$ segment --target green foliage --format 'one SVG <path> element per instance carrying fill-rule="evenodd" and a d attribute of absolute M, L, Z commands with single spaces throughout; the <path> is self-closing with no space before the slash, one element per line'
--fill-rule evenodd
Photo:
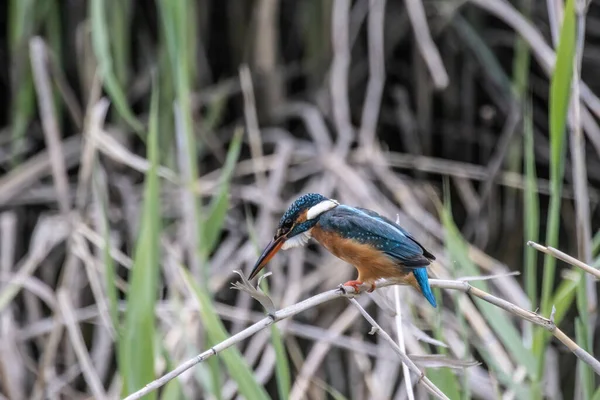
<path fill-rule="evenodd" d="M 123 334 L 119 346 L 118 362 L 123 379 L 123 394 L 127 394 L 139 389 L 155 378 L 154 361 L 156 353 L 154 341 L 156 332 L 155 321 L 155 308 L 158 292 L 160 249 L 161 216 L 159 200 L 160 182 L 157 172 L 158 164 L 158 134 L 157 130 L 158 120 L 158 94 L 156 89 L 152 95 L 148 141 L 148 158 L 151 164 L 146 176 L 145 187 L 139 232 L 134 255 L 134 262 L 130 275 Z M 156 392 L 153 392 L 147 399 L 156 399 Z"/>
<path fill-rule="evenodd" d="M 594 257 L 600 255 L 600 230 L 598 230 L 594 236 L 592 242 L 592 254 Z"/>
<path fill-rule="evenodd" d="M 525 367 L 531 377 L 536 373 L 536 363 L 531 351 L 525 348 L 520 334 L 507 314 L 500 309 L 486 302 L 479 300 L 474 300 L 475 304 L 488 324 L 516 362 Z M 449 199 L 450 199 L 448 185 L 445 184 L 445 206 L 441 210 L 442 221 L 446 232 L 446 247 L 452 260 L 459 270 L 454 272 L 461 275 L 476 276 L 480 274 L 479 270 L 469 257 L 465 241 L 453 220 Z M 503 383 L 520 391 L 525 389 L 511 382 L 511 378 L 504 375 L 502 370 L 494 359 L 486 353 L 486 348 L 478 348 L 482 355 L 493 369 L 495 373 Z M 471 281 L 470 285 L 490 293 L 488 285 L 485 281 Z"/>
<path fill-rule="evenodd" d="M 288 398 L 291 388 L 291 372 L 287 353 L 283 337 L 277 325 L 275 323 L 271 328 L 271 340 L 276 356 L 276 361 L 275 368 L 279 398 L 283 400 Z M 250 241 L 253 245 L 256 255 L 259 256 L 261 250 L 257 238 L 250 211 L 246 210 L 246 225 Z M 262 280 L 261 288 L 265 293 L 269 294 L 268 280 Z"/>
<path fill-rule="evenodd" d="M 564 17 L 559 40 L 555 67 L 551 80 L 549 112 L 550 136 L 550 184 L 551 194 L 545 244 L 556 248 L 558 242 L 564 170 L 564 163 L 566 155 L 565 132 L 569 102 L 575 52 L 575 36 L 576 30 L 575 23 L 574 0 L 568 0 L 565 6 Z M 542 288 L 541 309 L 542 315 L 549 316 L 553 305 L 551 301 L 555 277 L 556 259 L 546 254 L 545 258 Z M 534 339 L 534 349 L 538 362 L 538 377 L 542 375 L 544 364 L 544 353 L 549 334 L 539 329 Z"/>
<path fill-rule="evenodd" d="M 524 148 L 525 162 L 524 160 L 525 180 L 524 200 L 525 214 L 524 223 L 525 241 L 531 241 L 538 242 L 539 238 L 539 219 L 540 221 L 539 201 L 537 190 L 533 132 L 533 123 L 531 113 L 531 108 L 527 106 L 524 116 Z M 537 268 L 538 251 L 529 246 L 525 246 L 524 267 L 524 279 L 526 292 L 531 302 L 532 308 L 537 308 L 538 289 L 537 285 L 538 279 Z"/>
<path fill-rule="evenodd" d="M 161 400 L 170 400 L 181 399 L 185 398 L 183 392 L 180 381 L 177 379 L 173 379 L 165 385 L 162 391 L 161 396 Z M 159 344 L 161 348 L 161 353 L 166 361 L 166 369 L 170 371 L 176 367 L 171 360 L 169 353 L 165 347 Z"/>
<path fill-rule="evenodd" d="M 587 399 L 591 398 L 595 387 L 595 377 L 587 364 L 578 360 L 578 365 L 581 383 L 581 387 L 583 395 L 582 398 Z M 575 318 L 575 322 L 576 342 L 585 350 L 589 352 L 591 346 L 589 345 L 588 334 L 589 318 L 582 316 Z M 585 286 L 585 276 L 582 276 L 582 281 L 579 286 Z M 585 304 L 587 304 L 586 300 Z"/>
<path fill-rule="evenodd" d="M 434 384 L 447 396 L 451 399 L 457 399 L 464 398 L 461 392 L 461 386 L 459 382 L 458 377 L 450 368 L 441 368 L 437 369 L 431 369 L 427 371 L 427 375 Z M 435 329 L 435 339 L 444 341 L 443 340 L 442 328 L 440 324 L 436 324 Z M 447 349 L 441 348 L 439 354 L 448 355 Z"/>
<path fill-rule="evenodd" d="M 520 334 L 507 314 L 500 309 L 484 301 L 476 300 L 475 303 L 482 315 L 504 345 L 519 364 L 525 366 L 529 373 L 533 373 L 535 369 L 535 362 L 531 353 L 523 345 Z M 454 223 L 449 209 L 447 207 L 442 214 L 442 218 L 446 232 L 446 245 L 451 256 L 452 260 L 456 260 L 461 269 L 460 273 L 464 275 L 473 276 L 479 275 L 480 271 L 473 263 L 468 256 L 465 242 L 458 229 Z M 473 281 L 469 283 L 475 287 L 490 293 L 490 289 L 485 281 Z"/>
<path fill-rule="evenodd" d="M 218 194 L 212 200 L 205 215 L 208 217 L 201 224 L 201 241 L 205 254 L 210 253 L 217 243 L 225 218 L 229 205 L 229 184 L 231 177 L 239 156 L 243 135 L 243 129 L 238 129 L 235 133 L 229 148 L 226 160 L 220 178 Z"/>
<path fill-rule="evenodd" d="M 560 207 L 561 203 L 564 171 L 564 162 L 566 154 L 565 133 L 570 94 L 575 48 L 575 18 L 573 6 L 574 0 L 568 0 L 565 9 L 565 14 L 558 46 L 556 63 L 551 82 L 550 102 L 549 106 L 550 110 L 550 163 L 551 197 L 546 236 L 546 245 L 554 247 L 557 245 L 560 225 Z M 556 258 L 546 255 L 545 260 L 542 293 L 542 312 L 548 314 L 551 308 L 550 300 L 554 282 Z"/>
<path fill-rule="evenodd" d="M 14 98 L 12 102 L 11 118 L 12 144 L 12 161 L 14 166 L 20 159 L 16 156 L 24 144 L 24 137 L 30 121 L 33 115 L 35 104 L 35 96 L 30 65 L 27 59 L 28 53 L 28 42 L 33 32 L 34 23 L 37 17 L 34 0 L 11 0 L 9 4 L 8 37 L 12 63 L 11 75 L 12 90 Z"/>
<path fill-rule="evenodd" d="M 96 57 L 98 63 L 100 76 L 106 89 L 114 103 L 117 110 L 126 122 L 137 132 L 141 132 L 143 128 L 142 124 L 137 120 L 130 107 L 127 100 L 126 95 L 116 75 L 114 63 L 110 47 L 110 31 L 106 16 L 106 2 L 103 0 L 90 0 L 91 32 L 93 46 Z M 124 37 L 117 40 L 125 41 Z"/>
<path fill-rule="evenodd" d="M 276 355 L 276 375 L 279 398 L 283 400 L 288 399 L 291 388 L 291 374 L 289 364 L 289 362 L 282 335 L 278 327 L 274 324 L 271 328 L 271 339 Z"/>
<path fill-rule="evenodd" d="M 268 399 L 269 397 L 265 390 L 254 378 L 252 370 L 237 348 L 232 347 L 221 352 L 218 357 L 223 361 L 232 379 L 236 380 L 240 394 L 248 399 Z M 204 290 L 200 288 L 188 271 L 182 268 L 181 270 L 186 283 L 197 300 L 202 321 L 208 335 L 210 344 L 214 345 L 225 340 L 230 336 L 215 310 L 210 297 Z"/>

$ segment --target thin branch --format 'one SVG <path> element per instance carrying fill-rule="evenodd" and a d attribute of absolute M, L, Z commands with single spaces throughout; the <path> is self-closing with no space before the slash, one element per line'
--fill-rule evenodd
<path fill-rule="evenodd" d="M 318 294 L 303 301 L 271 313 L 266 317 L 193 358 L 186 361 L 170 372 L 151 382 L 138 391 L 126 397 L 125 400 L 132 400 L 137 399 L 161 387 L 187 370 L 226 349 L 240 342 L 279 321 L 293 316 L 324 303 L 340 297 L 355 297 L 354 289 L 350 287 L 341 287 Z M 600 362 L 579 346 L 559 329 L 552 320 L 541 316 L 472 286 L 468 282 L 461 281 L 430 279 L 430 286 L 451 290 L 457 290 L 475 296 L 508 312 L 522 319 L 539 326 L 549 331 L 575 355 L 590 366 L 600 377 Z M 406 355 L 400 351 L 403 364 L 405 361 L 412 371 L 416 370 L 421 378 L 419 382 L 435 391 L 434 386 L 429 386 L 429 381 Z M 393 344 L 394 349 L 398 354 L 399 348 L 393 340 L 379 328 L 384 338 Z M 378 288 L 393 285 L 389 282 L 378 283 Z M 365 316 L 376 329 L 378 325 Z"/>
<path fill-rule="evenodd" d="M 371 334 L 379 334 L 383 339 L 387 341 L 396 353 L 398 354 L 402 361 L 410 370 L 417 373 L 419 377 L 419 382 L 423 384 L 426 388 L 428 390 L 437 397 L 443 399 L 447 399 L 449 398 L 435 386 L 418 368 L 413 362 L 400 348 L 388 334 L 381 327 L 373 318 L 358 302 L 355 298 L 349 298 L 349 300 L 360 312 L 372 326 Z"/>
<path fill-rule="evenodd" d="M 249 67 L 245 64 L 240 67 L 239 72 L 240 81 L 244 100 L 244 116 L 248 134 L 253 163 L 255 163 L 255 177 L 259 188 L 266 189 L 266 177 L 263 171 L 265 166 L 261 165 L 263 161 L 263 152 L 262 139 L 259 125 L 255 99 L 254 89 Z"/>
<path fill-rule="evenodd" d="M 539 251 L 550 255 L 565 262 L 581 269 L 599 279 L 600 279 L 600 270 L 597 269 L 567 254 L 553 247 L 544 246 L 532 241 L 528 241 L 527 244 L 535 249 Z"/>
<path fill-rule="evenodd" d="M 576 224 L 576 230 L 578 246 L 578 258 L 586 263 L 590 263 L 592 259 L 591 240 L 592 238 L 588 183 L 588 176 L 586 164 L 586 144 L 582 129 L 582 121 L 579 83 L 581 74 L 581 68 L 585 39 L 585 3 L 577 0 L 575 8 L 577 23 L 576 51 L 574 64 L 570 103 L 569 122 L 571 128 L 570 141 L 571 156 L 573 161 L 572 171 L 575 194 Z M 586 276 L 586 285 L 585 290 L 589 309 L 596 309 L 597 297 L 594 282 L 591 277 Z M 587 329 L 594 325 L 593 320 Z"/>
<path fill-rule="evenodd" d="M 189 369 L 194 366 L 230 347 L 250 337 L 256 333 L 264 329 L 281 320 L 288 318 L 324 303 L 340 297 L 349 296 L 354 296 L 354 289 L 345 287 L 327 291 L 309 298 L 303 301 L 271 313 L 266 317 L 247 328 L 232 336 L 191 359 L 183 363 L 173 370 L 160 378 L 150 383 L 143 388 L 125 398 L 125 400 L 129 400 L 138 399 L 147 394 L 159 388 Z M 411 369 L 421 376 L 424 374 L 410 361 L 411 365 Z M 428 386 L 428 380 L 420 380 Z"/>
<path fill-rule="evenodd" d="M 76 322 L 73 307 L 66 291 L 61 288 L 57 295 L 59 306 L 72 344 L 82 369 L 83 375 L 93 394 L 96 399 L 106 399 L 107 397 L 102 383 L 95 369 L 87 351 L 84 339 L 80 330 Z"/>
<path fill-rule="evenodd" d="M 552 319 L 545 318 L 533 312 L 521 308 L 514 304 L 499 298 L 472 286 L 465 282 L 461 282 L 448 280 L 430 280 L 431 287 L 435 287 L 461 291 L 479 298 L 492 304 L 522 319 L 526 320 L 547 330 L 550 332 L 580 359 L 590 366 L 594 370 L 596 374 L 600 376 L 600 362 L 579 346 L 556 326 Z"/>
<path fill-rule="evenodd" d="M 406 352 L 402 320 L 402 307 L 400 295 L 400 287 L 396 285 L 394 288 L 395 318 L 397 333 L 398 345 L 402 352 Z M 414 400 L 414 394 L 411 376 L 407 365 L 403 363 L 402 367 L 404 378 L 404 382 L 407 394 L 408 400 Z M 401 222 L 399 214 L 396 217 L 396 222 L 399 226 Z"/>
<path fill-rule="evenodd" d="M 349 17 L 351 5 L 351 1 L 347 0 L 335 0 L 333 4 L 332 22 L 331 26 L 332 30 L 331 34 L 333 46 L 333 58 L 330 73 L 330 89 L 332 104 L 332 108 L 337 137 L 336 149 L 341 155 L 345 156 L 349 149 L 351 144 L 354 139 L 354 130 L 351 122 L 348 89 L 348 80 L 351 57 L 349 39 Z"/>
<path fill-rule="evenodd" d="M 370 8 L 368 18 L 368 41 L 369 45 L 368 49 L 369 59 L 369 78 L 365 100 L 362 112 L 361 125 L 359 135 L 359 139 L 362 145 L 370 149 L 374 144 L 376 131 L 385 79 L 384 35 L 384 28 L 386 0 L 370 0 Z"/>
<path fill-rule="evenodd" d="M 57 199 L 61 212 L 66 216 L 69 212 L 71 207 L 67 174 L 67 168 L 61 144 L 61 137 L 59 125 L 55 110 L 54 99 L 50 79 L 46 62 L 46 50 L 45 45 L 42 39 L 38 37 L 34 37 L 30 42 L 30 52 L 33 76 L 35 84 L 45 140 L 50 156 L 53 179 L 56 187 Z"/>
<path fill-rule="evenodd" d="M 398 345 L 401 351 L 405 352 L 405 345 L 403 328 L 402 323 L 402 306 L 400 300 L 400 289 L 397 285 L 394 288 L 394 293 L 395 307 L 396 313 L 395 320 L 397 328 L 397 333 Z M 415 399 L 413 388 L 412 381 L 409 369 L 407 365 L 403 363 L 402 367 L 404 378 L 404 382 L 407 394 L 408 399 L 411 400 Z"/>
<path fill-rule="evenodd" d="M 445 89 L 449 83 L 449 78 L 442 61 L 441 56 L 432 38 L 428 26 L 424 8 L 421 0 L 405 0 L 406 7 L 414 32 L 414 36 L 421 54 L 430 72 L 434 85 L 438 89 Z"/>
<path fill-rule="evenodd" d="M 556 59 L 556 54 L 552 49 L 545 41 L 541 33 L 527 20 L 508 2 L 501 0 L 470 0 L 470 2 L 496 16 L 512 28 L 527 41 L 533 54 L 548 75 L 553 71 Z M 583 81 L 580 81 L 580 95 L 582 100 L 596 116 L 600 116 L 600 100 Z"/>

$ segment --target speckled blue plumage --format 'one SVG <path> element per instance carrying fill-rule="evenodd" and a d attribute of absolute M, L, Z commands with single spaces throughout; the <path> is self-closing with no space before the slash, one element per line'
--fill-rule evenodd
<path fill-rule="evenodd" d="M 288 218 L 295 221 L 301 212 L 310 208 L 318 204 L 323 201 L 327 200 L 327 198 L 320 194 L 316 193 L 309 193 L 301 196 L 296 199 L 289 207 L 282 217 L 280 221 L 280 226 Z"/>
<path fill-rule="evenodd" d="M 436 308 L 436 301 L 429 284 L 426 267 L 436 258 L 416 241 L 412 235 L 397 224 L 389 219 L 371 210 L 343 205 L 339 205 L 322 213 L 315 218 L 301 222 L 297 222 L 302 213 L 328 199 L 317 193 L 308 193 L 297 198 L 283 215 L 280 221 L 280 228 L 293 225 L 290 231 L 285 233 L 290 238 L 308 231 L 317 224 L 325 232 L 329 231 L 346 239 L 352 240 L 379 250 L 393 261 L 402 272 L 413 274 L 425 298 Z"/>

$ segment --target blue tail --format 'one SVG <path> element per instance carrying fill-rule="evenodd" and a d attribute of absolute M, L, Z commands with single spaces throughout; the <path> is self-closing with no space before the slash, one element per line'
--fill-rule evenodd
<path fill-rule="evenodd" d="M 428 277 L 426 268 L 418 268 L 412 271 L 421 289 L 422 293 L 432 306 L 435 307 L 437 306 L 436 300 L 432 292 L 428 281 Z"/>

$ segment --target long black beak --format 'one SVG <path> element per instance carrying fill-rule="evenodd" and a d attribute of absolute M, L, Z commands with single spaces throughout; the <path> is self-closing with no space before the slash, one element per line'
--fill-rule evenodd
<path fill-rule="evenodd" d="M 249 277 L 250 280 L 254 278 L 264 267 L 277 252 L 279 251 L 286 239 L 286 236 L 281 236 L 275 239 L 274 239 L 268 244 L 259 258 L 256 263 Z"/>

